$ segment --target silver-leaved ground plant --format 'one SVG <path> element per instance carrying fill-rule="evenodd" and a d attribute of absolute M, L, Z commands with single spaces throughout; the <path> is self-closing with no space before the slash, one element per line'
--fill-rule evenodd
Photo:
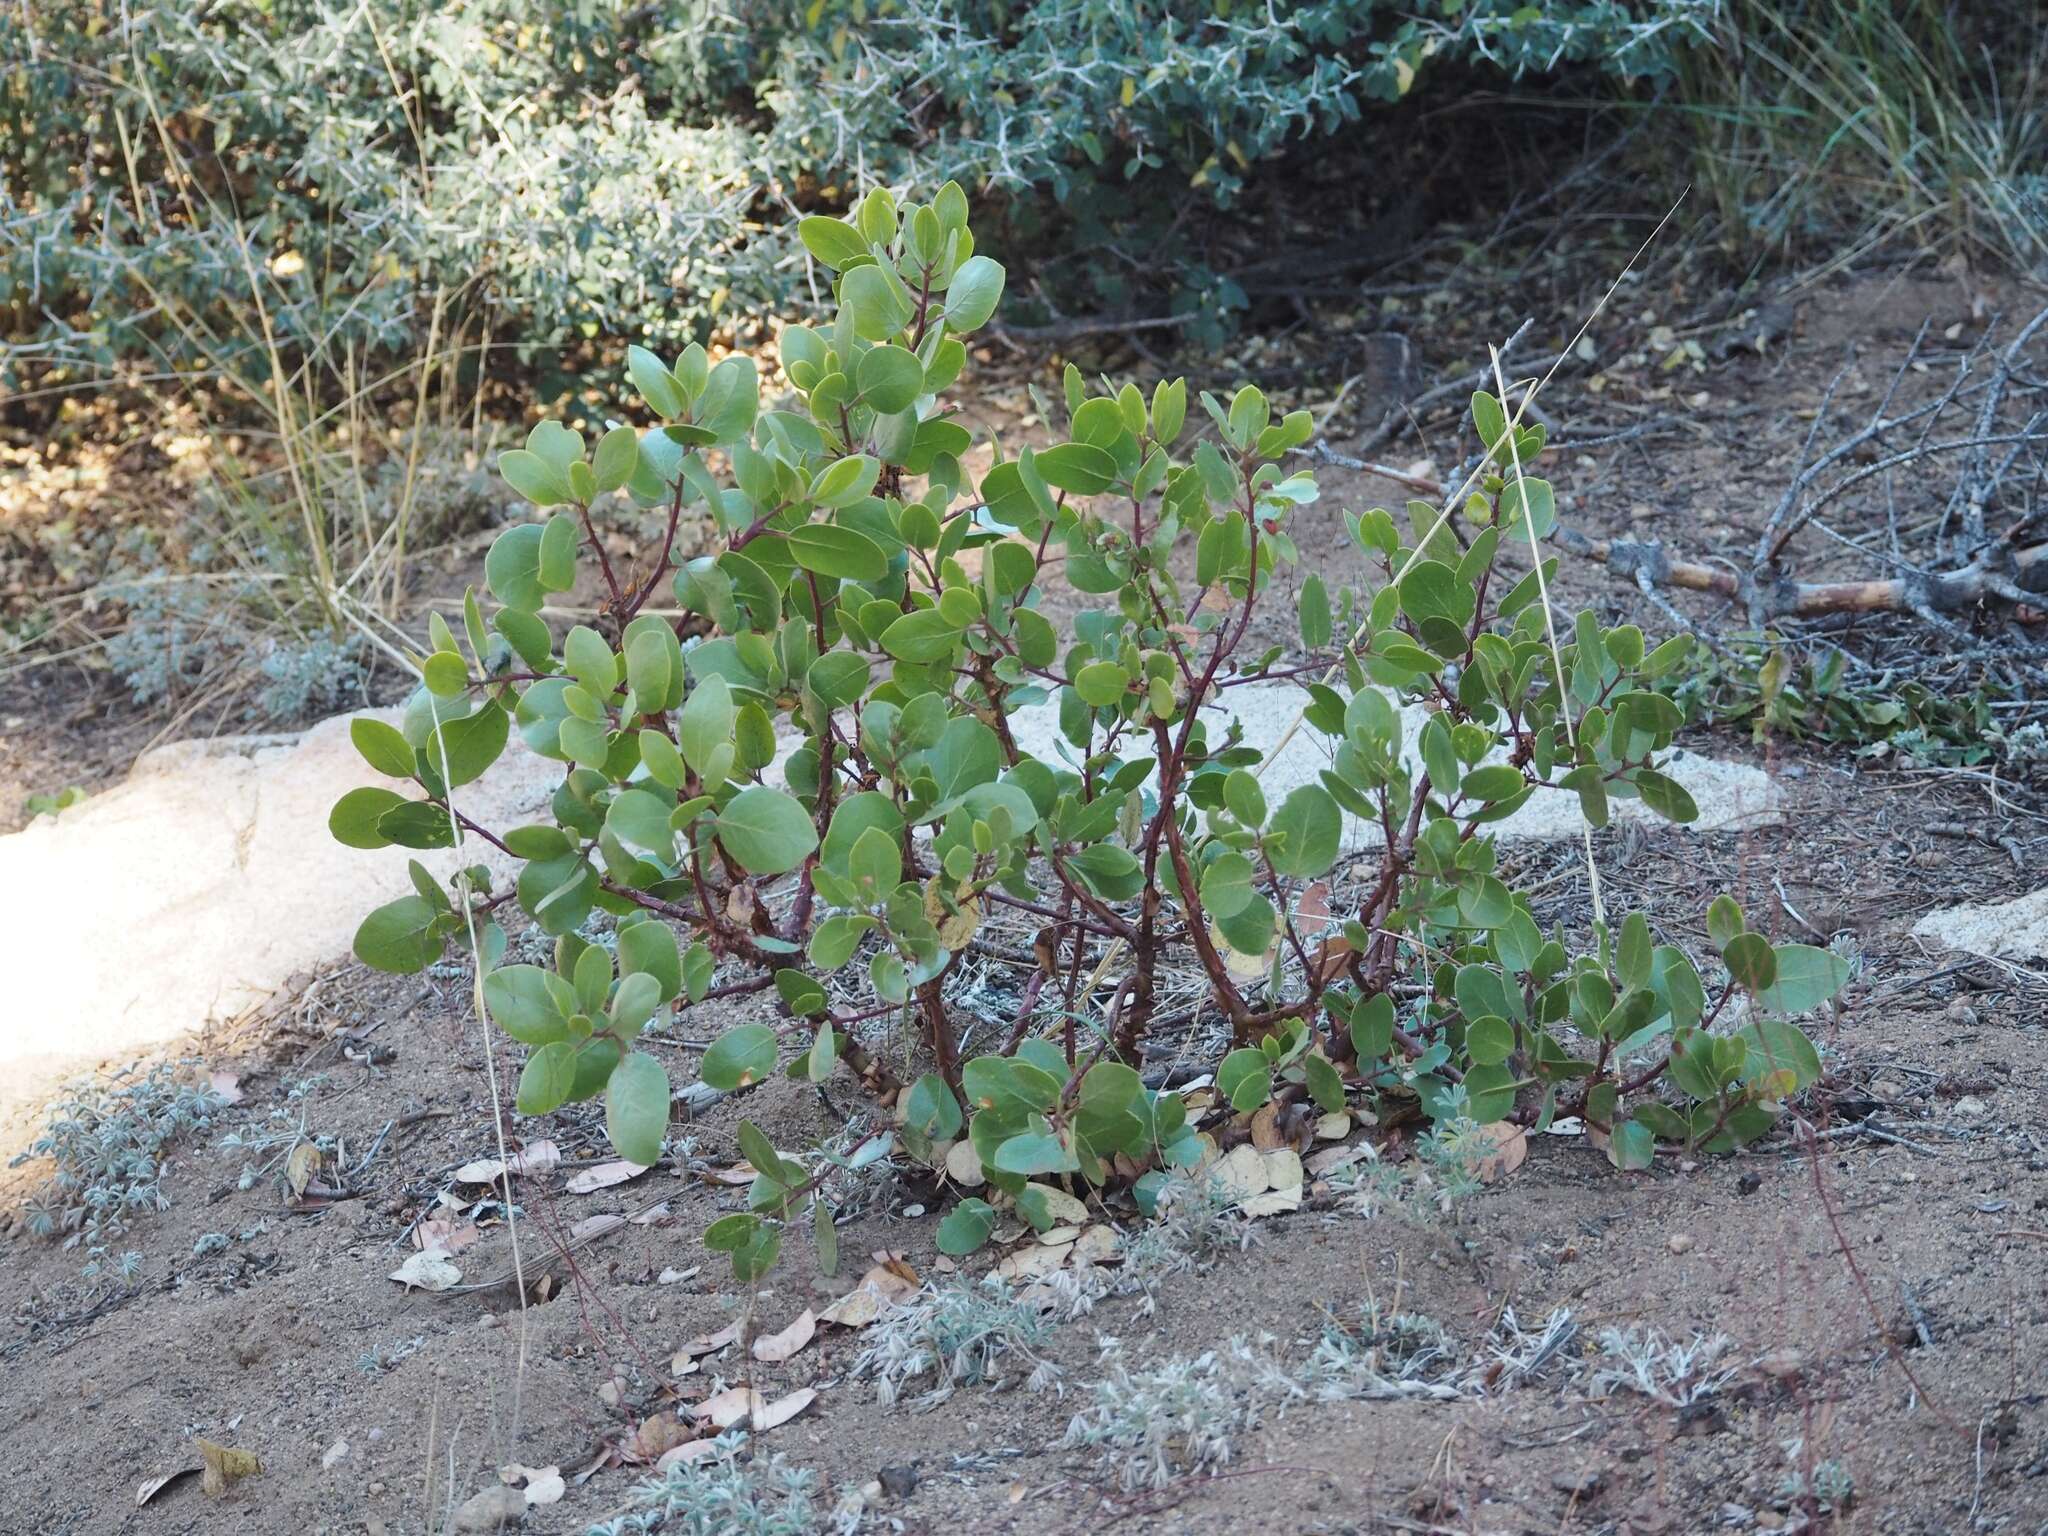
<path fill-rule="evenodd" d="M 601 1094 L 618 1154 L 654 1164 L 668 1135 L 672 1081 L 638 1036 L 713 997 L 780 995 L 710 1045 L 699 1070 L 712 1089 L 739 1091 L 777 1070 L 819 1082 L 845 1067 L 890 1114 L 859 1148 L 792 1156 L 743 1123 L 752 1199 L 705 1234 L 749 1279 L 775 1262 L 786 1227 L 807 1216 L 831 1265 L 833 1164 L 898 1148 L 941 1165 L 967 1141 L 986 1181 L 941 1224 L 940 1246 L 965 1253 L 987 1239 L 1004 1204 L 1045 1228 L 1072 1187 L 1126 1185 L 1146 1205 L 1168 1171 L 1204 1156 L 1182 1096 L 1147 1086 L 1137 1069 L 1167 967 L 1198 968 L 1234 1046 L 1214 1065 L 1222 1107 L 1242 1118 L 1277 1100 L 1291 1118 L 1369 1102 L 1385 1116 L 1547 1125 L 1574 1115 L 1629 1169 L 1668 1149 L 1720 1151 L 1760 1136 L 1820 1070 L 1815 1048 L 1790 1021 L 1838 991 L 1846 968 L 1826 950 L 1769 943 L 1725 896 L 1707 914 L 1721 963 L 1708 978 L 1635 912 L 1574 952 L 1498 874 L 1492 828 L 1537 793 L 1573 793 L 1596 827 L 1624 797 L 1680 822 L 1696 814 L 1686 791 L 1655 767 L 1680 718 L 1653 686 L 1689 649 L 1584 615 L 1560 638 L 1547 611 L 1551 560 L 1516 580 L 1499 562 L 1504 547 L 1537 548 L 1555 517 L 1550 486 L 1523 473 L 1545 444 L 1486 393 L 1474 397 L 1481 469 L 1448 507 L 1345 516 L 1381 580 L 1359 592 L 1300 582 L 1299 619 L 1306 727 L 1328 743 L 1330 768 L 1271 804 L 1227 705 L 1231 685 L 1273 672 L 1279 653 L 1241 654 L 1276 568 L 1297 560 L 1288 521 L 1317 487 L 1282 464 L 1313 432 L 1305 411 L 1276 419 L 1254 386 L 1190 412 L 1184 382 L 1091 390 L 1068 368 L 1064 442 L 997 458 L 975 488 L 963 466 L 971 436 L 944 403 L 1002 292 L 1004 269 L 974 251 L 965 195 L 950 183 L 926 206 L 871 192 L 850 219 L 803 219 L 801 242 L 836 278 L 830 323 L 781 332 L 788 396 L 765 406 L 752 358 L 629 352 L 627 370 L 651 426 L 615 425 L 594 443 L 551 421 L 500 460 L 505 480 L 552 516 L 502 533 L 485 563 L 493 613 L 471 594 L 459 635 L 438 618 L 401 726 L 358 720 L 354 738 L 370 765 L 416 790 L 357 789 L 334 808 L 333 833 L 350 846 L 433 848 L 476 837 L 522 863 L 513 890 L 493 895 L 480 868 L 444 889 L 414 863 L 416 892 L 369 915 L 355 950 L 372 967 L 416 972 L 474 933 L 491 1017 L 528 1050 L 516 1107 L 531 1116 Z M 993 903 L 1031 914 L 1041 960 L 1010 1031 L 968 1057 L 947 982 Z M 545 823 L 501 830 L 475 824 L 455 794 L 502 754 L 511 733 L 564 770 Z M 1355 897 L 1316 933 L 1298 914 L 1337 864 L 1346 813 L 1382 829 Z M 594 526 L 619 494 L 662 515 L 662 540 L 630 570 L 610 560 Z M 595 561 L 605 594 L 595 622 L 555 634 L 540 611 Z M 553 967 L 508 963 L 495 912 L 512 900 L 556 943 Z M 1052 700 L 1069 752 L 1050 760 L 1020 751 L 1009 717 Z M 1037 607 L 1049 560 L 1098 601 L 1063 633 Z M 1106 944 L 1122 964 L 1117 1002 L 1098 1023 L 1076 982 Z M 863 1033 L 894 1022 L 919 1043 L 918 1067 L 901 1079 L 865 1047 Z M 835 1008 L 823 979 L 864 964 L 874 1006 Z M 660 592 L 693 617 L 691 640 L 646 606 Z M 616 952 L 580 936 L 596 911 L 617 918 Z M 683 519 L 700 525 L 713 553 L 677 561 Z M 1402 701 L 1431 711 L 1404 753 Z"/>

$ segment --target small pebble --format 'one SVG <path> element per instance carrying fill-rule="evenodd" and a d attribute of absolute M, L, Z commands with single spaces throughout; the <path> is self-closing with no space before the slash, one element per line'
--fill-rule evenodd
<path fill-rule="evenodd" d="M 1563 1471 L 1553 1475 L 1551 1481 L 1553 1489 L 1582 1500 L 1590 1499 L 1604 1488 L 1604 1478 L 1597 1469 L 1588 1469 L 1582 1472 Z"/>
<path fill-rule="evenodd" d="M 919 1480 L 916 1468 L 908 1464 L 881 1468 L 878 1479 L 883 1492 L 893 1499 L 903 1499 L 915 1490 Z"/>
<path fill-rule="evenodd" d="M 1804 1373 L 1807 1367 L 1807 1358 L 1802 1351 L 1788 1347 L 1769 1352 L 1756 1361 L 1756 1369 L 1762 1375 L 1778 1382 L 1789 1382 L 1795 1380 Z"/>
<path fill-rule="evenodd" d="M 1987 1106 L 1983 1100 L 1975 1096 L 1966 1096 L 1957 1100 L 1954 1105 L 1954 1112 L 1961 1118 L 1978 1118 L 1987 1114 Z"/>
<path fill-rule="evenodd" d="M 1668 1240 L 1668 1246 L 1673 1255 L 1682 1255 L 1692 1250 L 1695 1244 L 1695 1240 L 1691 1235 L 1684 1233 L 1677 1233 L 1670 1236 Z"/>
<path fill-rule="evenodd" d="M 495 1532 L 505 1525 L 515 1525 L 523 1521 L 528 1506 L 522 1489 L 499 1486 L 486 1489 L 470 1498 L 455 1511 L 451 1528 L 457 1532 Z"/>

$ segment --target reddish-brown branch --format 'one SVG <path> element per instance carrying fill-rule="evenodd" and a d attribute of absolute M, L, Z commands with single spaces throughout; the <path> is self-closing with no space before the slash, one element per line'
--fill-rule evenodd
<path fill-rule="evenodd" d="M 588 507 L 579 505 L 577 509 L 588 543 L 597 554 L 611 599 L 610 609 L 617 622 L 622 626 L 627 616 L 626 601 L 607 552 L 596 532 Z"/>

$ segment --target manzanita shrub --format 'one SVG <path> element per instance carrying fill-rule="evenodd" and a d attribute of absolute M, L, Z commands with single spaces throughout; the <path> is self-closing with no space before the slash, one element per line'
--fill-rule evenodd
<path fill-rule="evenodd" d="M 748 1279 L 774 1263 L 786 1225 L 806 1215 L 833 1263 L 826 1179 L 889 1148 L 986 1180 L 942 1224 L 941 1246 L 964 1253 L 987 1238 L 1003 1203 L 1045 1228 L 1075 1188 L 1126 1186 L 1146 1205 L 1166 1174 L 1210 1150 L 1181 1093 L 1148 1085 L 1139 1069 L 1169 967 L 1200 974 L 1232 1044 L 1214 1067 L 1218 1139 L 1275 1100 L 1291 1121 L 1361 1105 L 1384 1121 L 1581 1122 L 1619 1168 L 1645 1168 L 1662 1147 L 1717 1152 L 1763 1135 L 1820 1064 L 1792 1017 L 1824 1004 L 1848 973 L 1829 951 L 1768 942 L 1724 896 L 1706 917 L 1720 963 L 1707 975 L 1634 912 L 1573 949 L 1499 875 L 1492 829 L 1536 794 L 1573 794 L 1595 827 L 1629 797 L 1678 822 L 1696 814 L 1686 791 L 1657 768 L 1680 714 L 1653 686 L 1689 649 L 1583 615 L 1560 637 L 1548 614 L 1553 558 L 1515 579 L 1502 552 L 1538 549 L 1554 518 L 1551 487 L 1522 473 L 1545 445 L 1487 393 L 1473 399 L 1482 465 L 1461 500 L 1344 517 L 1381 579 L 1358 592 L 1301 580 L 1298 656 L 1245 648 L 1276 571 L 1298 559 L 1288 522 L 1317 487 L 1284 462 L 1313 432 L 1306 412 L 1276 418 L 1254 386 L 1190 412 L 1184 382 L 1092 391 L 1068 369 L 1064 442 L 997 457 L 976 488 L 962 465 L 971 437 L 944 402 L 1002 291 L 1003 269 L 975 251 L 958 187 L 916 207 L 872 191 L 848 220 L 804 219 L 801 241 L 837 277 L 830 323 L 781 333 L 787 397 L 764 406 L 753 359 L 630 352 L 627 367 L 651 426 L 615 425 L 594 444 L 550 421 L 500 461 L 505 480 L 552 516 L 502 533 L 485 564 L 494 613 L 470 594 L 461 635 L 438 618 L 401 726 L 358 720 L 354 738 L 371 766 L 415 789 L 359 788 L 334 808 L 333 832 L 354 847 L 438 848 L 470 836 L 521 862 L 513 890 L 493 894 L 475 866 L 446 890 L 414 862 L 416 892 L 369 915 L 355 949 L 372 967 L 415 972 L 473 934 L 491 1018 L 528 1050 L 516 1107 L 531 1116 L 601 1094 L 617 1153 L 645 1165 L 663 1155 L 673 1082 L 641 1037 L 711 999 L 756 994 L 760 1018 L 726 1027 L 700 1058 L 704 1083 L 735 1092 L 786 1069 L 816 1083 L 848 1070 L 887 1113 L 857 1146 L 791 1154 L 743 1123 L 752 1199 L 706 1232 Z M 1235 683 L 1305 674 L 1303 726 L 1327 744 L 1329 768 L 1272 803 L 1228 706 Z M 994 906 L 1025 913 L 1040 961 L 1006 1030 L 954 1005 L 947 984 Z M 564 770 L 545 823 L 481 827 L 458 794 L 504 751 L 512 732 Z M 658 514 L 664 532 L 635 566 L 612 560 L 595 529 L 620 497 Z M 593 562 L 604 586 L 597 620 L 556 634 L 540 611 Z M 496 914 L 513 901 L 554 942 L 553 965 L 509 964 Z M 1050 561 L 1097 603 L 1063 632 L 1038 609 Z M 1021 751 L 1012 716 L 1052 705 L 1065 743 L 1052 758 Z M 1378 828 L 1381 843 L 1333 883 L 1346 815 Z M 858 964 L 873 998 L 836 1004 L 827 980 Z M 1099 1014 L 1081 976 L 1108 963 L 1115 1000 Z M 871 1047 L 884 1029 L 914 1048 L 886 1063 Z M 616 919 L 615 946 L 588 937 L 597 913 Z M 1400 703 L 1429 710 L 1407 744 Z"/>

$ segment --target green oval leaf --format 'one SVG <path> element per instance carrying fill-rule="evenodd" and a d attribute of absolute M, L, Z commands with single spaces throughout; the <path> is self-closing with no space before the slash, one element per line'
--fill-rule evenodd
<path fill-rule="evenodd" d="M 949 326 L 957 332 L 971 332 L 981 327 L 991 318 L 1001 298 L 1006 274 L 1002 265 L 986 256 L 970 256 L 955 272 L 946 291 L 945 317 Z"/>
<path fill-rule="evenodd" d="M 365 716 L 359 716 L 351 722 L 350 733 L 352 742 L 368 764 L 377 771 L 393 778 L 410 779 L 417 773 L 414 751 L 401 732 L 386 722 Z"/>
<path fill-rule="evenodd" d="M 391 846 L 392 839 L 379 830 L 378 821 L 385 813 L 408 803 L 403 796 L 382 787 L 363 787 L 345 793 L 332 808 L 328 823 L 331 835 L 345 846 L 369 850 Z"/>
<path fill-rule="evenodd" d="M 891 415 L 908 409 L 924 390 L 924 368 L 913 353 L 900 346 L 886 344 L 871 348 L 861 359 L 856 371 L 856 379 L 863 402 L 880 414 Z"/>
<path fill-rule="evenodd" d="M 700 1070 L 703 1081 L 716 1090 L 730 1092 L 763 1081 L 774 1072 L 778 1045 L 774 1029 L 762 1024 L 747 1024 L 729 1029 L 714 1042 L 702 1059 Z"/>
<path fill-rule="evenodd" d="M 1227 1054 L 1216 1071 L 1216 1087 L 1235 1111 L 1242 1113 L 1262 1106 L 1270 1095 L 1271 1081 L 1270 1064 L 1262 1051 L 1250 1048 L 1240 1048 Z"/>
<path fill-rule="evenodd" d="M 808 571 L 847 580 L 872 582 L 883 580 L 889 573 L 889 557 L 878 543 L 853 529 L 827 523 L 810 523 L 791 531 L 787 537 L 788 546 L 798 565 Z"/>
<path fill-rule="evenodd" d="M 565 1039 L 543 1046 L 530 1057 L 521 1073 L 518 1085 L 515 1106 L 520 1114 L 539 1115 L 550 1113 L 567 1101 L 574 1086 L 578 1066 L 576 1047 Z"/>
<path fill-rule="evenodd" d="M 969 1199 L 963 1201 L 941 1221 L 936 1236 L 936 1244 L 942 1253 L 957 1257 L 972 1253 L 986 1242 L 994 1230 L 996 1213 L 988 1203 L 979 1199 Z"/>
<path fill-rule="evenodd" d="M 817 846 L 816 833 L 808 813 L 790 794 L 767 786 L 749 786 L 734 797 L 716 817 L 718 841 L 746 871 L 759 875 L 782 874 L 797 867 Z"/>
<path fill-rule="evenodd" d="M 358 958 L 373 969 L 398 974 L 418 973 L 440 956 L 443 946 L 440 925 L 441 911 L 418 895 L 410 895 L 375 909 L 364 919 L 354 938 L 354 951 Z"/>
<path fill-rule="evenodd" d="M 800 220 L 797 227 L 798 237 L 808 252 L 821 263 L 836 270 L 870 256 L 869 244 L 854 227 L 839 219 L 825 216 L 809 216 Z"/>
<path fill-rule="evenodd" d="M 667 1134 L 670 1106 L 670 1083 L 662 1062 L 646 1052 L 629 1051 L 612 1071 L 606 1083 L 606 1124 L 608 1137 L 617 1153 L 628 1161 L 650 1168 L 660 1161 Z"/>

